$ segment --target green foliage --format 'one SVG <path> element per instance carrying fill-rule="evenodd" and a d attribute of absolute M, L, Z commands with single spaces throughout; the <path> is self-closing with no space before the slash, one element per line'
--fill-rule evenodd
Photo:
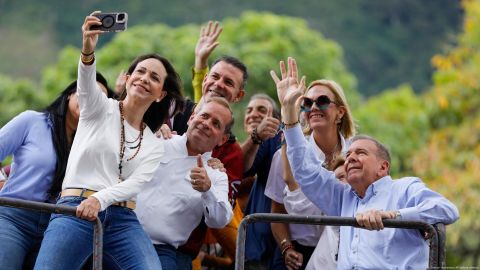
<path fill-rule="evenodd" d="M 480 115 L 478 114 L 459 125 L 448 127 L 432 132 L 428 142 L 415 156 L 413 160 L 415 173 L 422 176 L 431 188 L 441 193 L 454 202 L 460 211 L 461 217 L 459 221 L 448 227 L 448 249 L 461 258 L 461 265 L 468 266 L 478 266 L 478 261 L 475 261 L 475 255 L 480 249 L 480 242 L 478 236 L 480 232 L 480 221 L 478 217 L 480 190 L 480 183 L 478 179 L 480 172 L 480 123 Z"/>
<path fill-rule="evenodd" d="M 364 104 L 354 109 L 353 115 L 357 119 L 358 129 L 359 133 L 371 135 L 389 146 L 392 156 L 392 174 L 409 174 L 412 168 L 411 157 L 421 146 L 425 144 L 429 134 L 428 121 L 428 116 L 424 109 L 424 101 L 419 99 L 414 93 L 411 87 L 406 84 L 395 89 L 387 90 L 381 94 L 371 98 Z"/>
<path fill-rule="evenodd" d="M 80 56 L 80 49 L 71 46 L 67 46 L 62 50 L 60 51 L 59 58 L 55 66 L 51 66 L 46 68 L 43 75 L 42 86 L 46 91 L 52 101 L 61 91 L 63 89 L 73 81 L 77 79 L 77 71 L 78 63 Z"/>
<path fill-rule="evenodd" d="M 4 125 L 19 113 L 27 109 L 39 109 L 45 105 L 45 95 L 37 90 L 33 83 L 27 80 L 13 80 L 3 75 L 0 75 L 0 128 Z"/>
<path fill-rule="evenodd" d="M 460 210 L 461 216 L 460 220 L 448 228 L 448 239 L 449 247 L 458 257 L 456 262 L 464 266 L 478 266 L 480 250 L 480 222 L 477 214 L 480 207 L 480 183 L 478 179 L 480 172 L 480 97 L 479 93 L 480 87 L 479 70 L 480 58 L 480 1 L 463 1 L 465 12 L 464 31 L 458 38 L 459 44 L 447 54 L 435 56 L 432 61 L 437 70 L 434 75 L 434 85 L 431 90 L 424 95 L 429 115 L 429 121 L 432 127 L 431 134 L 426 145 L 420 149 L 413 159 L 415 173 L 424 177 L 428 184 L 452 200 Z"/>
<path fill-rule="evenodd" d="M 10 60 L 0 63 L 0 72 L 7 73 L 16 76 L 33 76 L 37 78 L 42 64 L 51 64 L 55 61 L 53 56 L 58 49 L 68 44 L 80 45 L 79 28 L 85 16 L 94 10 L 111 11 L 125 11 L 129 13 L 129 26 L 156 24 L 162 22 L 171 26 L 205 22 L 209 20 L 222 20 L 228 17 L 237 17 L 247 10 L 267 11 L 279 14 L 303 18 L 311 28 L 340 43 L 344 49 L 349 69 L 357 76 L 362 93 L 369 96 L 402 83 L 409 83 L 415 90 L 420 91 L 430 83 L 431 68 L 428 62 L 433 54 L 442 52 L 445 45 L 452 41 L 453 34 L 459 29 L 462 13 L 458 1 L 446 0 L 427 1 L 405 0 L 374 1 L 370 0 L 337 0 L 321 1 L 315 0 L 289 1 L 267 0 L 234 0 L 230 1 L 208 0 L 147 1 L 107 0 L 74 1 L 54 0 L 42 1 L 25 0 L 21 1 L 0 1 L 0 33 L 4 48 L 13 48 L 16 53 L 11 50 L 0 50 L 0 58 Z M 101 44 L 106 44 L 113 36 L 105 36 Z M 239 31 L 236 35 L 242 35 L 244 31 Z M 255 31 L 262 32 L 261 26 Z M 9 64 L 13 62 L 17 64 L 13 67 Z M 12 34 L 6 36 L 5 31 Z"/>

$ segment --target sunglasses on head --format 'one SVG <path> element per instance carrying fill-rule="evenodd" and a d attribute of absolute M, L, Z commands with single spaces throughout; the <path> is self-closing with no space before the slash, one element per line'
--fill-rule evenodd
<path fill-rule="evenodd" d="M 313 104 L 315 103 L 317 107 L 321 110 L 327 110 L 329 105 L 332 103 L 337 104 L 336 102 L 331 100 L 328 96 L 324 95 L 320 95 L 320 96 L 316 98 L 316 100 L 311 99 L 306 97 L 303 97 L 303 101 L 300 107 L 301 107 L 301 111 L 305 112 L 309 112 L 312 111 Z"/>

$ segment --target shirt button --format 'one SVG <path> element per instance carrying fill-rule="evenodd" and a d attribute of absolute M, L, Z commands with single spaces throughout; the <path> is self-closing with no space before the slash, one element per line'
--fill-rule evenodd
<path fill-rule="evenodd" d="M 358 235 L 355 235 L 355 238 L 358 238 Z"/>

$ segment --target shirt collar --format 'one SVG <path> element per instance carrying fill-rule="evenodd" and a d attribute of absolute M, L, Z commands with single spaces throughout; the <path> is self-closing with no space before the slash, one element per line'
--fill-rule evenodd
<path fill-rule="evenodd" d="M 187 133 L 185 132 L 181 137 L 179 141 L 179 143 L 182 147 L 183 154 L 186 156 L 188 156 L 188 152 L 186 144 L 187 144 Z M 207 160 L 211 159 L 212 152 L 210 151 L 202 154 L 202 158 L 203 160 Z"/>
<path fill-rule="evenodd" d="M 381 178 L 377 180 L 368 186 L 368 187 L 363 198 L 361 198 L 355 190 L 350 186 L 351 192 L 360 200 L 367 201 L 373 196 L 385 190 L 391 189 L 390 188 L 392 183 L 392 179 L 390 175 Z"/>

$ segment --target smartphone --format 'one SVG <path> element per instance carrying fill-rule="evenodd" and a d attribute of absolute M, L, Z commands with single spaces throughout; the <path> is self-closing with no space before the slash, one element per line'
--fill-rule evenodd
<path fill-rule="evenodd" d="M 118 12 L 116 13 L 103 13 L 93 14 L 98 18 L 99 18 L 102 23 L 102 25 L 95 25 L 91 27 L 91 30 L 100 30 L 104 31 L 113 32 L 123 31 L 127 29 L 128 15 L 126 12 Z"/>

